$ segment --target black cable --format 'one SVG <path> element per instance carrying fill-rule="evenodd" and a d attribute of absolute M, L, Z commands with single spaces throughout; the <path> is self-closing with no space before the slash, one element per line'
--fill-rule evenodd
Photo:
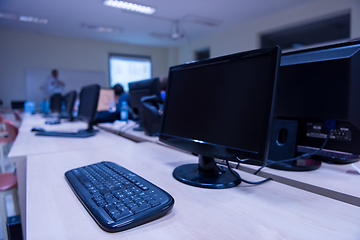
<path fill-rule="evenodd" d="M 293 161 L 307 157 L 310 157 L 319 152 L 323 150 L 323 149 L 326 145 L 330 135 L 331 131 L 329 131 L 322 146 L 317 150 L 311 153 L 307 153 L 297 157 L 289 159 L 279 161 L 275 161 L 271 160 L 269 160 L 273 162 L 268 164 L 267 164 L 263 166 L 256 171 L 254 172 L 254 176 L 255 175 L 259 172 L 265 167 L 275 164 L 283 163 Z"/>
<path fill-rule="evenodd" d="M 229 164 L 229 161 L 228 160 L 224 160 L 226 161 L 226 164 L 230 172 L 237 178 L 246 183 L 251 184 L 261 184 L 266 182 L 270 180 L 272 180 L 272 178 L 268 178 L 264 180 L 256 182 L 249 181 L 242 178 L 241 177 L 241 176 L 236 174 L 232 169 Z"/>

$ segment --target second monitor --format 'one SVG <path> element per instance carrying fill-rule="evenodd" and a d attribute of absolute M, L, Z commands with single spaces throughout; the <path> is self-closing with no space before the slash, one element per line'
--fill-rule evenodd
<path fill-rule="evenodd" d="M 142 97 L 153 95 L 157 95 L 160 99 L 161 95 L 159 78 L 152 78 L 150 79 L 129 83 L 129 94 L 130 106 L 132 109 L 134 115 L 136 115 L 135 120 L 139 121 L 139 127 L 134 129 L 135 130 L 143 131 L 143 106 L 141 100 Z"/>

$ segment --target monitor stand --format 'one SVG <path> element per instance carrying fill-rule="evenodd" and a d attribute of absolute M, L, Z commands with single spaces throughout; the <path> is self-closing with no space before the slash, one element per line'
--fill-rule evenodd
<path fill-rule="evenodd" d="M 230 188 L 239 185 L 241 181 L 239 177 L 236 172 L 235 173 L 238 177 L 235 177 L 227 167 L 217 166 L 214 158 L 199 155 L 199 162 L 196 164 L 188 164 L 179 166 L 173 170 L 173 177 L 177 180 L 181 182 L 192 186 L 204 188 L 219 189 Z"/>
<path fill-rule="evenodd" d="M 267 167 L 279 170 L 292 171 L 311 171 L 320 168 L 322 162 L 311 159 L 299 159 L 291 162 L 281 163 L 276 163 L 276 161 L 270 160 L 267 161 L 268 164 L 272 164 Z"/>
<path fill-rule="evenodd" d="M 94 129 L 93 126 L 93 124 L 89 123 L 88 122 L 88 127 L 89 128 L 85 129 L 78 130 L 78 133 L 96 133 L 100 130 L 97 129 Z"/>

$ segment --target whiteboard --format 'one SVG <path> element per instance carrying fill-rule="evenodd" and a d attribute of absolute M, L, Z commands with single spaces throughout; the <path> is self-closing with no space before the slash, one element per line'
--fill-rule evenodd
<path fill-rule="evenodd" d="M 64 95 L 70 91 L 76 90 L 79 94 L 82 87 L 87 85 L 94 84 L 99 84 L 103 88 L 108 87 L 108 82 L 103 71 L 86 71 L 74 70 L 58 69 L 58 78 L 65 83 L 65 85 L 63 93 Z M 26 97 L 27 101 L 31 101 L 35 102 L 36 109 L 39 109 L 40 102 L 45 100 L 49 101 L 49 96 L 46 89 L 46 84 L 47 80 L 51 75 L 52 69 L 27 69 L 25 74 L 26 84 Z"/>

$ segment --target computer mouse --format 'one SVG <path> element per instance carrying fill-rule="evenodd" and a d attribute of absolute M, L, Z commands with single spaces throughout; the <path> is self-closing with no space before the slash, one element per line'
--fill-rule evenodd
<path fill-rule="evenodd" d="M 45 132 L 45 130 L 43 128 L 35 127 L 31 129 L 31 132 Z"/>

